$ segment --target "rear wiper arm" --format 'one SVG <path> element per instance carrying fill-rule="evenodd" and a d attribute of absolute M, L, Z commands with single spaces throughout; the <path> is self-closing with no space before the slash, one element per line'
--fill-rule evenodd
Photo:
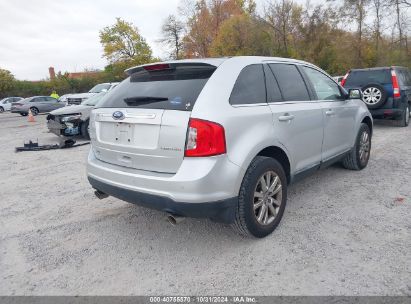
<path fill-rule="evenodd" d="M 127 104 L 132 103 L 139 103 L 152 102 L 156 102 L 167 101 L 168 99 L 167 97 L 163 97 L 145 96 L 135 96 L 137 97 L 133 97 L 125 98 L 124 100 Z"/>

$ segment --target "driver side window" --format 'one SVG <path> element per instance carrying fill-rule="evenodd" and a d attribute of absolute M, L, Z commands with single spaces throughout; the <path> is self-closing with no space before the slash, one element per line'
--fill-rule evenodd
<path fill-rule="evenodd" d="M 341 100 L 341 92 L 338 85 L 332 80 L 327 76 L 320 72 L 312 68 L 304 66 L 303 68 L 307 76 L 312 84 L 319 101 L 320 100 Z"/>

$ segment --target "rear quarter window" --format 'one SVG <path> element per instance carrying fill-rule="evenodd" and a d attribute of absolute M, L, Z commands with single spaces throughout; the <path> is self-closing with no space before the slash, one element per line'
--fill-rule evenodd
<path fill-rule="evenodd" d="M 198 97 L 208 80 L 216 69 L 214 66 L 204 64 L 200 66 L 187 65 L 179 66 L 173 66 L 169 69 L 162 70 L 148 71 L 141 69 L 133 74 L 117 86 L 115 90 L 110 90 L 105 97 L 98 105 L 99 108 L 138 108 L 157 109 L 176 110 L 191 111 Z"/>
<path fill-rule="evenodd" d="M 386 84 L 391 83 L 391 74 L 389 69 L 382 69 L 380 70 L 373 70 L 355 71 L 351 71 L 348 76 L 346 80 L 345 86 L 364 86 L 368 84 L 374 83 L 379 84 Z"/>
<path fill-rule="evenodd" d="M 266 103 L 266 95 L 265 80 L 264 76 L 263 67 L 261 64 L 255 64 L 253 65 L 249 65 L 242 69 L 234 85 L 230 98 L 230 104 L 234 105 L 249 104 L 255 104 Z"/>

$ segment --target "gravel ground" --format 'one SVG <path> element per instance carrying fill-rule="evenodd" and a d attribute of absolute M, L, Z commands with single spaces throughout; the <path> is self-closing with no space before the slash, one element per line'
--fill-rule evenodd
<path fill-rule="evenodd" d="M 368 168 L 360 172 L 348 171 L 337 165 L 323 170 L 289 188 L 289 200 L 282 222 L 273 234 L 262 240 L 242 238 L 227 226 L 206 220 L 188 219 L 176 227 L 168 224 L 163 213 L 128 204 L 113 198 L 99 200 L 94 197 L 85 175 L 85 164 L 89 146 L 60 150 L 14 153 L 14 146 L 21 146 L 24 140 L 39 138 L 40 144 L 57 142 L 57 137 L 47 132 L 44 115 L 36 116 L 37 123 L 28 123 L 27 118 L 8 113 L 0 116 L 0 295 L 217 295 L 221 294 L 272 295 L 411 295 L 411 128 L 394 128 L 390 122 L 376 123 L 371 158 Z"/>

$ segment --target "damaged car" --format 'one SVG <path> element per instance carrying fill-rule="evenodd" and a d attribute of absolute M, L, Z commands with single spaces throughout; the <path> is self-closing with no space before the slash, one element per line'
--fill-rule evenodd
<path fill-rule="evenodd" d="M 120 83 L 117 82 L 113 82 L 115 83 L 104 83 L 98 84 L 91 89 L 91 90 L 86 93 L 82 93 L 72 94 L 68 95 L 66 99 L 67 105 L 79 105 L 86 100 L 94 96 L 99 93 L 103 92 L 107 92 L 113 89 Z"/>
<path fill-rule="evenodd" d="M 70 106 L 52 111 L 47 117 L 47 124 L 49 131 L 59 136 L 66 136 L 66 137 L 79 135 L 89 140 L 89 130 L 88 132 L 89 120 L 91 111 L 96 105 L 107 93 L 107 91 L 103 91 L 95 95 L 84 101 L 79 105 Z"/>

